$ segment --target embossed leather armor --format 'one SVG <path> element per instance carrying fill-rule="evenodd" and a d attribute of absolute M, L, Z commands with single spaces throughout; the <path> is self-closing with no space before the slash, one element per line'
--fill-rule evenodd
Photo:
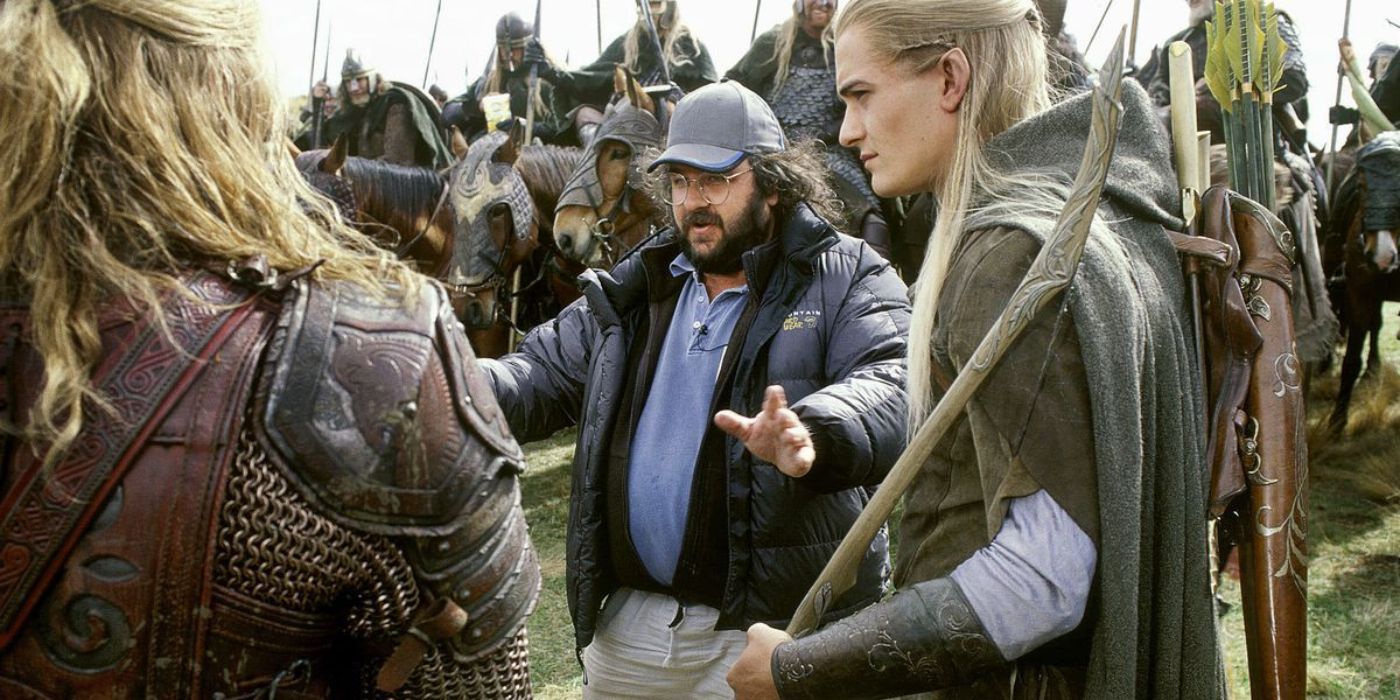
<path fill-rule="evenodd" d="M 539 571 L 525 528 L 516 477 L 523 462 L 441 291 L 429 284 L 403 301 L 380 300 L 344 283 L 239 284 L 201 271 L 187 276 L 187 288 L 206 305 L 173 293 L 166 302 L 169 338 L 138 314 L 111 311 L 102 324 L 106 356 L 93 381 L 117 409 L 111 420 L 95 411 L 74 446 L 46 473 L 30 445 L 9 436 L 0 473 L 0 623 L 0 697 L 142 696 L 157 697 L 355 697 L 390 691 L 395 697 L 529 697 L 525 620 L 538 595 Z M 30 316 L 23 305 L 3 307 L 5 340 L 0 346 L 0 412 L 22 417 L 38 393 L 43 364 L 28 342 Z"/>
<path fill-rule="evenodd" d="M 808 636 L 779 646 L 772 655 L 772 673 L 783 700 L 814 698 L 881 698 L 975 684 L 984 673 L 1008 665 L 956 584 L 943 577 L 914 586 Z"/>

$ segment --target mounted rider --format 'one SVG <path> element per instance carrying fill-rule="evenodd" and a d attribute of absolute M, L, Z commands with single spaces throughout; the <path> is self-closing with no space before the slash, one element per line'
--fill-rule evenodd
<path fill-rule="evenodd" d="M 1276 144 L 1294 154 L 1307 155 L 1306 136 L 1302 126 L 1309 117 L 1307 97 L 1309 85 L 1299 36 L 1293 20 L 1281 10 L 1278 16 L 1279 35 L 1284 45 L 1284 67 L 1279 90 L 1274 96 Z M 1174 41 L 1183 41 L 1192 48 L 1193 74 L 1199 85 L 1204 76 L 1207 51 L 1205 22 L 1213 19 L 1216 9 L 1215 0 L 1186 0 L 1189 14 L 1189 26 L 1166 40 L 1154 50 L 1150 59 L 1134 76 L 1146 89 L 1160 112 L 1164 115 L 1170 104 L 1167 50 Z M 1197 110 L 1200 129 L 1212 131 L 1212 143 L 1225 143 L 1221 129 L 1220 106 L 1205 88 L 1201 87 L 1198 93 Z"/>
<path fill-rule="evenodd" d="M 739 82 L 763 97 L 770 105 L 789 138 L 794 141 L 813 140 L 821 142 L 832 182 L 844 206 L 849 229 L 887 259 L 891 256 L 891 232 L 886 217 L 855 152 L 839 145 L 839 128 L 846 109 L 835 93 L 835 68 L 830 23 L 836 11 L 837 0 L 795 0 L 791 17 L 758 37 L 743 58 L 724 77 Z"/>
<path fill-rule="evenodd" d="M 353 48 L 348 49 L 342 67 L 341 81 L 337 94 L 338 110 L 326 121 L 324 142 L 330 143 L 342 135 L 348 139 L 348 155 L 389 162 L 397 165 L 442 168 L 451 163 L 451 154 L 439 127 L 435 104 L 431 98 L 409 85 L 388 80 Z"/>
<path fill-rule="evenodd" d="M 488 67 L 466 93 L 449 101 L 443 111 L 443 123 L 448 126 L 457 126 L 470 143 L 488 131 L 488 120 L 483 100 L 490 95 L 509 94 L 510 116 L 524 118 L 530 98 L 529 69 L 525 54 L 535 31 L 534 25 L 514 11 L 500 17 L 495 28 L 496 50 Z M 579 145 L 569 136 L 565 116 L 568 112 L 567 102 L 561 104 L 553 83 L 541 71 L 534 112 L 534 136 L 546 143 L 561 145 Z"/>
<path fill-rule="evenodd" d="M 633 73 L 643 86 L 656 86 L 665 84 L 665 72 L 651 40 L 646 18 L 641 15 L 640 4 L 638 22 L 626 33 L 614 39 L 594 62 L 577 70 L 566 70 L 547 60 L 540 60 L 540 76 L 553 83 L 557 91 L 580 103 L 602 108 L 610 101 L 614 91 L 615 66 L 622 65 Z M 681 19 L 678 0 L 646 0 L 662 48 L 671 83 L 684 94 L 719 80 L 708 49 Z"/>

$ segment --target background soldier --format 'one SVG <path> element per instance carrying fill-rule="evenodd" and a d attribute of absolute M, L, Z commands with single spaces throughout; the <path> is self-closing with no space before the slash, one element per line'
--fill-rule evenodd
<path fill-rule="evenodd" d="M 795 141 L 813 139 L 823 143 L 827 167 L 844 206 L 848 229 L 868 243 L 887 260 L 891 255 L 891 235 L 879 200 L 870 188 L 867 177 L 855 153 L 839 145 L 839 128 L 845 109 L 835 92 L 835 69 L 830 25 L 836 10 L 836 0 L 796 0 L 790 19 L 759 36 L 748 52 L 724 77 L 741 83 L 764 98 L 770 105 L 789 138 Z"/>
<path fill-rule="evenodd" d="M 622 65 L 629 69 L 645 87 L 664 84 L 663 70 L 643 17 L 638 22 L 625 34 L 612 41 L 595 62 L 575 71 L 563 70 L 547 60 L 541 62 L 540 75 L 549 79 L 557 89 L 580 103 L 603 107 L 611 100 L 614 86 L 615 66 Z M 655 24 L 672 83 L 684 93 L 717 81 L 718 77 L 708 50 L 681 19 L 677 0 L 648 0 L 648 6 Z"/>
<path fill-rule="evenodd" d="M 0 7 L 0 94 L 26 96 L 0 101 L 0 171 L 26 174 L 0 183 L 0 383 L 0 560 L 0 695 L 7 697 L 366 697 L 378 690 L 400 697 L 528 697 L 525 623 L 541 582 L 522 516 L 517 478 L 522 461 L 442 291 L 340 222 L 327 201 L 310 190 L 286 156 L 275 88 L 265 79 L 257 4 L 246 0 L 7 0 Z"/>
<path fill-rule="evenodd" d="M 400 165 L 442 168 L 451 162 L 451 154 L 439 129 L 436 107 L 431 98 L 410 86 L 388 80 L 364 60 L 356 50 L 348 49 L 342 67 L 342 81 L 337 94 L 338 109 L 326 123 L 323 142 L 330 143 L 342 136 L 348 139 L 348 155 L 380 160 Z"/>
<path fill-rule="evenodd" d="M 1205 22 L 1214 18 L 1215 0 L 1187 0 L 1190 26 L 1162 43 L 1134 77 L 1144 86 L 1162 115 L 1166 115 L 1170 102 L 1167 48 L 1175 41 L 1185 41 L 1192 49 L 1194 78 L 1197 82 L 1198 123 L 1201 129 L 1212 131 L 1212 143 L 1224 143 L 1220 106 L 1203 84 L 1207 54 Z M 1284 73 L 1278 84 L 1280 89 L 1274 96 L 1275 134 L 1279 144 L 1295 154 L 1307 155 L 1306 136 L 1302 127 L 1309 117 L 1307 94 L 1309 85 L 1298 34 L 1290 17 L 1281 10 L 1278 14 L 1279 35 L 1284 44 Z"/>
<path fill-rule="evenodd" d="M 1064 28 L 1064 17 L 1067 7 L 1067 0 L 1037 0 L 1036 4 L 1041 13 L 1043 21 L 1043 30 L 1048 42 L 1050 67 L 1050 78 L 1055 90 L 1061 93 L 1076 93 L 1090 88 L 1089 71 L 1074 39 Z"/>
<path fill-rule="evenodd" d="M 530 98 L 529 65 L 526 60 L 527 47 L 534 33 L 534 25 L 512 12 L 501 17 L 495 26 L 496 52 L 486 70 L 464 95 L 454 98 L 444 109 L 443 119 L 445 124 L 458 127 L 471 142 L 487 131 L 487 120 L 482 104 L 483 97 L 494 94 L 509 94 L 511 115 L 523 119 L 527 113 L 527 105 Z M 536 98 L 534 135 L 545 142 L 563 145 L 579 145 L 575 142 L 569 144 L 563 117 L 568 111 L 557 104 L 555 87 L 541 71 L 539 78 L 539 92 Z"/>

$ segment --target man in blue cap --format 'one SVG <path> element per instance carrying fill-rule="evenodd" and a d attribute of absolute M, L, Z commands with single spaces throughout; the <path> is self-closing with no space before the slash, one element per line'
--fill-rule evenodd
<path fill-rule="evenodd" d="M 701 87 L 677 103 L 666 149 L 651 165 L 654 194 L 668 205 L 674 223 L 610 271 L 590 270 L 581 277 L 585 297 L 527 335 L 517 353 L 484 364 L 512 431 L 526 442 L 578 424 L 567 546 L 567 596 L 585 671 L 584 697 L 730 697 L 724 676 L 744 647 L 746 626 L 758 620 L 783 625 L 905 445 L 904 360 L 910 314 L 904 285 L 890 266 L 865 243 L 837 232 L 824 217 L 836 200 L 824 178 L 821 154 L 811 145 L 790 146 L 767 103 L 736 82 Z M 887 538 L 880 536 L 865 556 L 854 591 L 829 606 L 835 618 L 878 600 L 888 578 Z"/>

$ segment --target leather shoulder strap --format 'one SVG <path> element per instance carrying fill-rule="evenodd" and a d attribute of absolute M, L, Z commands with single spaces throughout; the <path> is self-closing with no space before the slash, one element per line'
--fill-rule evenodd
<path fill-rule="evenodd" d="M 200 272 L 186 282 L 194 298 L 172 293 L 164 306 L 171 326 L 169 336 L 153 323 L 140 321 L 120 345 L 126 351 L 113 353 L 97 371 L 94 382 L 103 396 L 110 398 L 113 411 L 95 411 L 71 448 L 52 469 L 43 469 L 43 458 L 33 458 L 0 505 L 0 649 L 6 648 L 24 626 L 25 621 L 87 527 L 133 462 L 132 456 L 193 381 L 200 370 L 252 310 L 248 292 L 232 286 L 212 274 Z"/>

